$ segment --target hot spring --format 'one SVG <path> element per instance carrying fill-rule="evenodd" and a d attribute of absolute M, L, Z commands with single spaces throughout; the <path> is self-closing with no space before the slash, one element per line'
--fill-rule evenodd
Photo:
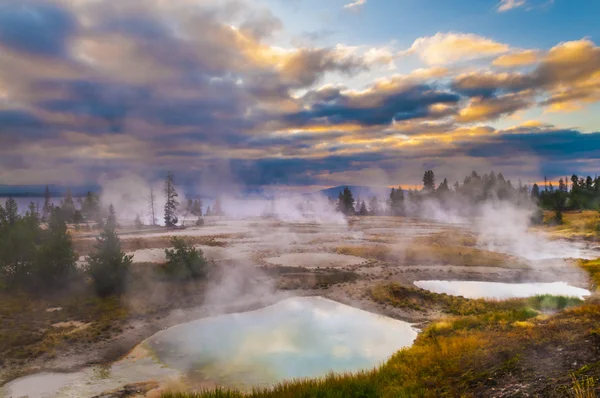
<path fill-rule="evenodd" d="M 164 381 L 178 379 L 193 387 L 215 383 L 222 386 L 248 389 L 253 386 L 267 386 L 287 379 L 324 376 L 330 372 L 351 372 L 373 368 L 383 363 L 397 350 L 411 345 L 417 336 L 417 330 L 408 323 L 364 311 L 320 297 L 288 298 L 271 306 L 249 312 L 221 315 L 177 325 L 157 333 L 141 343 L 135 351 L 148 353 L 143 356 L 131 355 L 107 368 L 91 367 L 71 374 L 42 373 L 17 379 L 0 390 L 0 396 L 15 397 L 69 397 L 92 396 L 129 383 L 151 380 Z"/>
<path fill-rule="evenodd" d="M 549 295 L 571 297 L 582 299 L 591 294 L 588 290 L 572 286 L 564 282 L 544 283 L 505 283 L 473 281 L 452 281 L 432 280 L 414 281 L 414 284 L 418 287 L 436 293 L 441 293 L 473 299 L 483 298 L 486 299 L 499 299 L 522 298 L 540 295 Z"/>

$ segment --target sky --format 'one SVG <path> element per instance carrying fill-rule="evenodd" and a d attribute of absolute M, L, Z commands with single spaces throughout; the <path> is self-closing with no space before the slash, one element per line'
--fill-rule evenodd
<path fill-rule="evenodd" d="M 211 186 L 280 187 L 301 190 L 340 185 L 417 186 L 425 170 L 434 169 L 438 180 L 460 181 L 474 169 L 482 174 L 493 170 L 525 183 L 575 174 L 595 176 L 600 169 L 600 24 L 595 19 L 600 13 L 599 0 L 121 0 L 7 0 L 0 2 L 0 184 L 91 184 L 133 174 L 152 181 L 162 178 L 169 169 L 185 185 Z"/>

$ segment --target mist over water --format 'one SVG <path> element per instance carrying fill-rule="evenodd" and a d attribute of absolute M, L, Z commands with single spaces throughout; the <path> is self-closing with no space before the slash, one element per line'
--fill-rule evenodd
<path fill-rule="evenodd" d="M 382 363 L 393 353 L 403 347 L 411 345 L 418 333 L 410 324 L 360 310 L 319 297 L 287 299 L 276 304 L 259 310 L 204 319 L 176 326 L 159 333 L 147 340 L 145 344 L 153 350 L 160 361 L 171 367 L 184 371 L 190 378 L 199 377 L 228 386 L 245 387 L 269 385 L 287 379 L 324 376 L 329 372 L 351 372 L 374 367 Z"/>

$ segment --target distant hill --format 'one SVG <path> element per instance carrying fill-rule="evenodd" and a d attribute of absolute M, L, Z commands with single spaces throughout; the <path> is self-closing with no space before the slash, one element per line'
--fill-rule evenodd
<path fill-rule="evenodd" d="M 351 190 L 355 199 L 359 198 L 363 200 L 366 200 L 374 196 L 381 198 L 389 196 L 390 188 L 386 187 L 357 186 L 356 186 L 348 185 L 347 187 Z M 317 193 L 327 197 L 334 198 L 334 199 L 338 197 L 339 193 L 343 191 L 346 186 L 347 185 L 343 185 L 322 190 Z"/>
<path fill-rule="evenodd" d="M 0 197 L 5 197 L 9 196 L 18 197 L 43 197 L 45 192 L 46 185 L 0 185 Z M 49 184 L 48 186 L 52 197 L 61 197 L 64 195 L 68 188 L 70 188 L 73 196 L 80 196 L 84 195 L 89 191 L 98 192 L 100 188 L 96 185 L 91 185 L 67 187 L 58 185 Z"/>

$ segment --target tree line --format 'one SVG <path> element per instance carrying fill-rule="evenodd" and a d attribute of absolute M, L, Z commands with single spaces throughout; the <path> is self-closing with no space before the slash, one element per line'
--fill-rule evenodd
<path fill-rule="evenodd" d="M 38 205 L 32 201 L 30 205 L 30 212 L 34 212 L 39 215 L 41 222 L 47 223 L 53 213 L 58 212 L 61 219 L 68 224 L 75 224 L 77 229 L 80 224 L 84 223 L 102 230 L 109 213 L 108 207 L 103 207 L 99 193 L 88 191 L 84 197 L 74 198 L 69 188 L 58 206 L 53 203 L 51 194 L 48 186 L 45 187 L 44 202 L 42 207 L 38 209 Z M 182 217 L 184 222 L 186 217 L 191 216 L 199 217 L 206 216 L 225 216 L 220 198 L 217 198 L 213 206 L 208 206 L 204 212 L 202 199 L 188 199 L 182 207 L 178 201 L 178 195 L 173 173 L 168 172 L 164 182 L 164 194 L 165 204 L 163 210 L 164 225 L 168 227 L 175 227 Z M 157 197 L 153 189 L 150 189 L 148 200 L 149 225 L 154 226 L 158 225 L 159 210 L 156 203 Z M 145 225 L 139 212 L 135 217 L 134 223 L 139 229 Z M 7 202 L 8 206 L 12 206 L 14 202 L 10 196 Z M 203 224 L 203 220 L 197 219 L 197 225 Z"/>
<path fill-rule="evenodd" d="M 431 169 L 423 174 L 423 185 L 421 189 L 411 189 L 405 190 L 400 187 L 391 189 L 385 202 L 374 196 L 367 201 L 354 198 L 352 191 L 347 186 L 342 190 L 335 201 L 336 210 L 346 215 L 366 215 L 419 216 L 420 207 L 427 200 L 435 200 L 442 208 L 457 207 L 464 209 L 472 209 L 474 205 L 492 200 L 512 202 L 516 205 L 533 205 L 538 207 L 533 219 L 534 223 L 541 222 L 541 210 L 555 210 L 554 222 L 562 223 L 562 211 L 569 210 L 598 209 L 600 205 L 600 178 L 571 176 L 570 188 L 567 179 L 560 179 L 556 188 L 547 179 L 542 190 L 536 182 L 531 187 L 518 181 L 516 185 L 500 173 L 491 172 L 481 175 L 474 171 L 463 179 L 462 183 L 457 181 L 451 186 L 446 178 L 437 185 L 435 174 Z"/>

